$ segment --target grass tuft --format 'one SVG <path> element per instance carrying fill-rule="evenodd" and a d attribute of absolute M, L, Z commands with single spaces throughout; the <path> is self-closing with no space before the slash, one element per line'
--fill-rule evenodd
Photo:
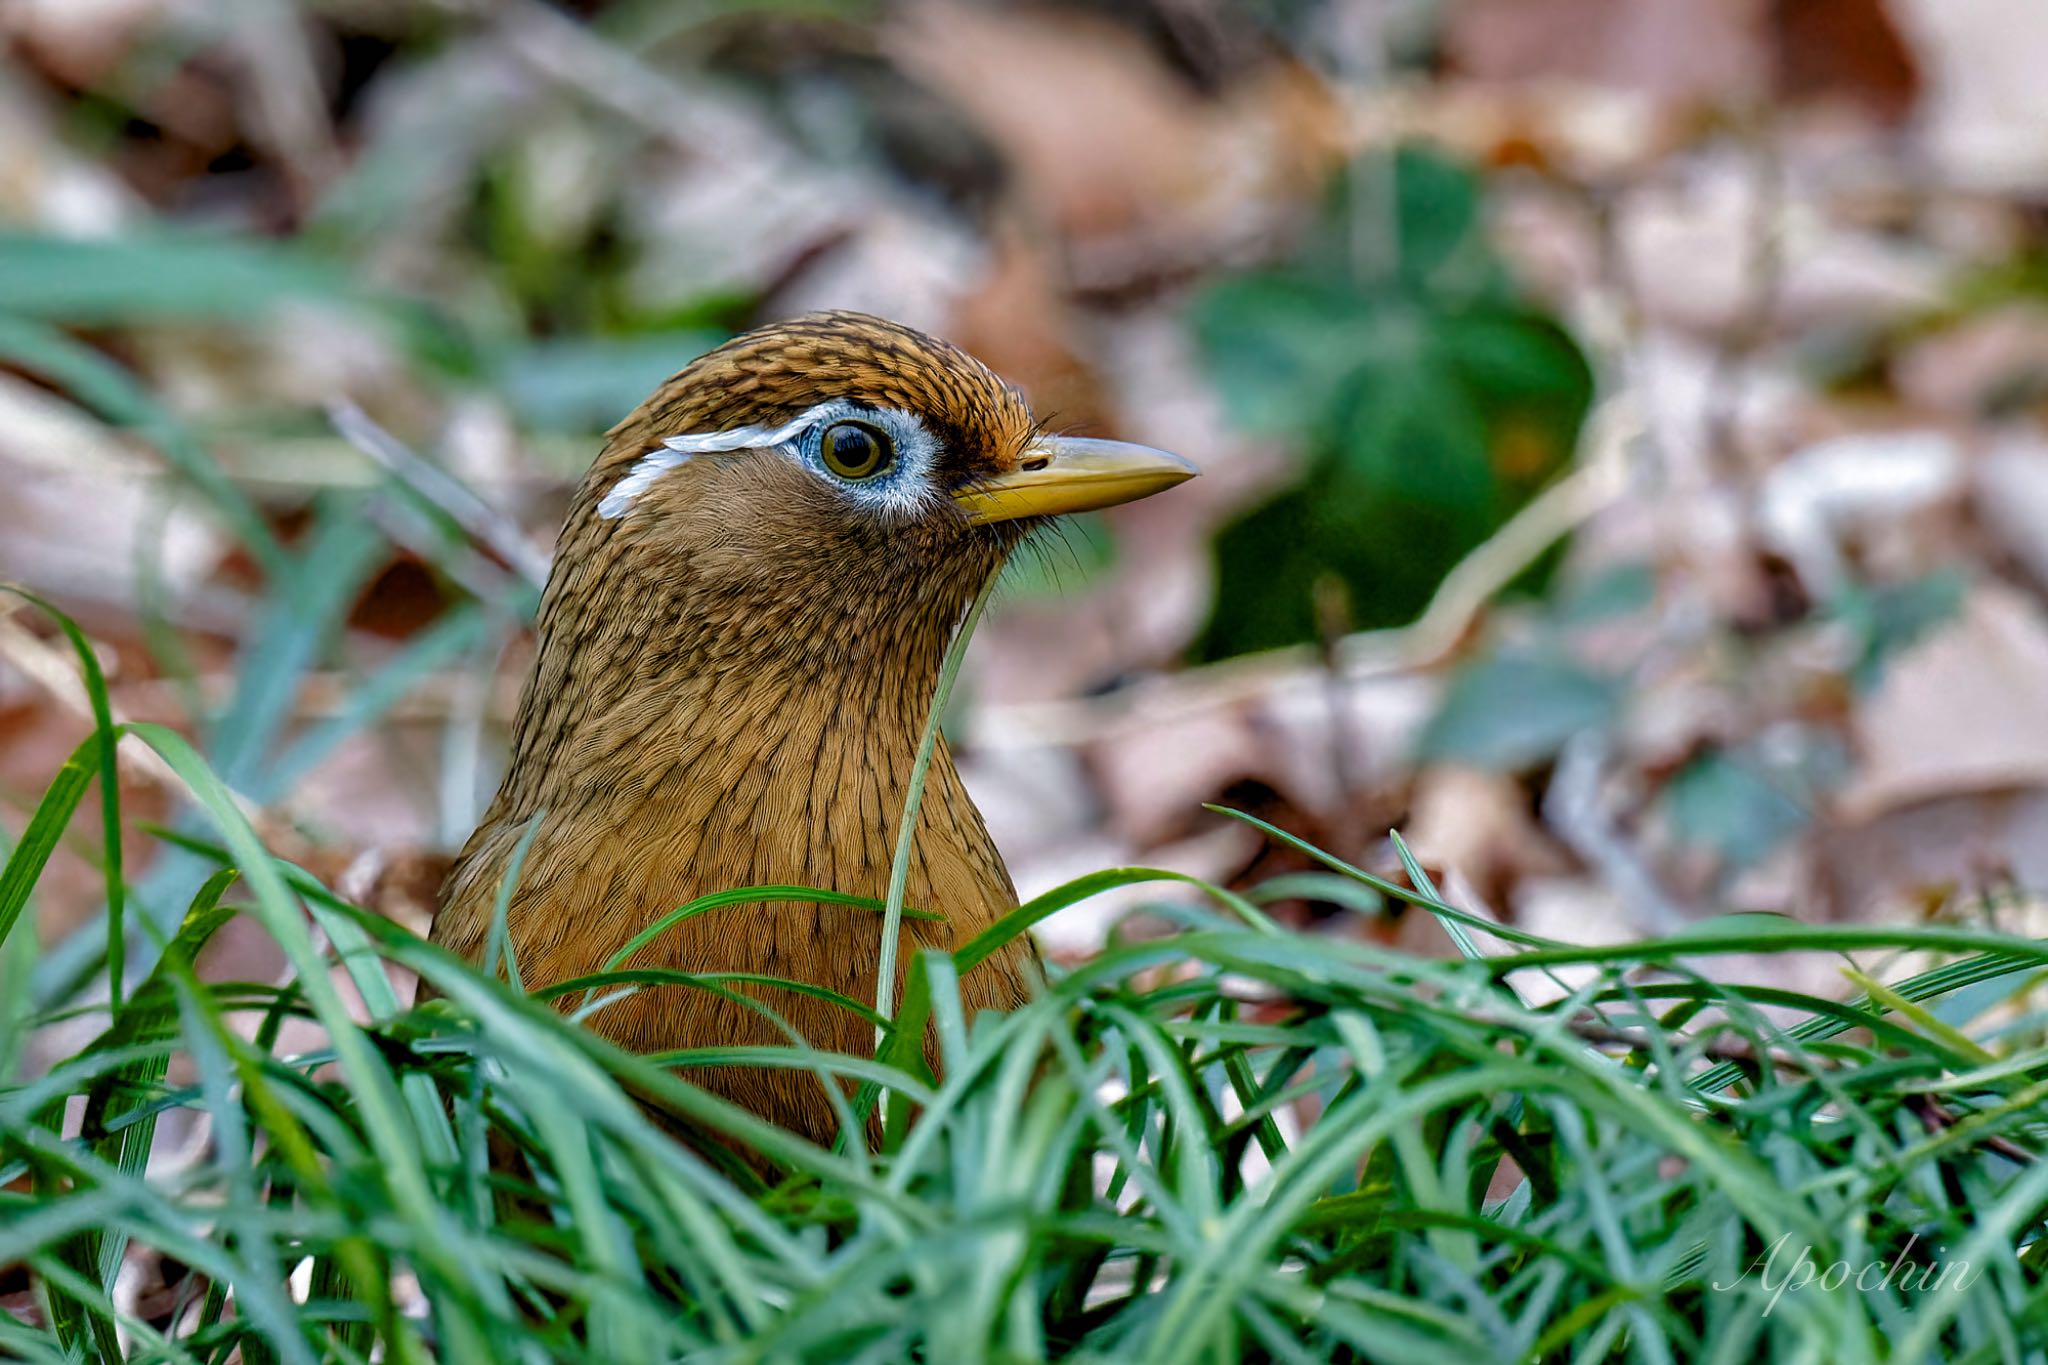
<path fill-rule="evenodd" d="M 167 836 L 213 870 L 133 989 L 52 1001 L 6 1017 L 31 1032 L 93 1016 L 100 1030 L 74 1057 L 0 1085 L 0 1264 L 35 1291 L 0 1313 L 0 1349 L 26 1360 L 1028 1360 L 1701 1358 L 2017 1359 L 2047 1351 L 2048 1053 L 2033 992 L 2048 969 L 2048 943 L 1958 927 L 1834 927 L 1739 915 L 1646 943 L 1587 948 L 1515 933 L 1448 905 L 1412 858 L 1402 887 L 1307 847 L 1362 909 L 1407 900 L 1456 928 L 1464 954 L 1446 962 L 1281 928 L 1248 896 L 1155 869 L 1107 869 L 1035 898 L 954 955 L 918 955 L 897 1013 L 838 997 L 882 1032 L 876 1057 L 834 1056 L 802 1044 L 650 1058 L 623 1053 L 555 1010 L 557 995 L 593 1006 L 626 990 L 700 990 L 749 1000 L 759 977 L 623 970 L 634 947 L 679 920 L 765 897 L 842 899 L 800 888 L 741 888 L 676 909 L 594 974 L 536 996 L 363 910 L 266 852 L 212 767 L 171 730 L 130 726 L 184 781 L 210 829 Z M 1110 890 L 1148 883 L 1200 901 L 1166 905 L 1164 937 L 1124 935 L 1013 1014 L 966 1016 L 958 975 L 1047 915 Z M 805 1069 L 842 1097 L 842 1143 L 830 1150 L 768 1125 L 672 1074 L 681 1063 Z M 0 932 L 20 932 L 22 907 L 117 733 L 91 676 L 102 725 L 56 776 L 0 872 Z M 1842 1001 L 1704 975 L 1706 959 L 1816 952 L 1849 956 L 1858 994 Z M 191 964 L 236 916 L 255 918 L 296 969 L 287 984 L 204 981 Z M 198 1160 L 150 1162 L 160 1122 L 177 1113 L 207 1133 Z M 392 987 L 393 968 L 419 974 L 440 999 L 408 1010 Z M 881 1093 L 891 1097 L 875 1149 L 861 1114 Z M 1903 952 L 1937 964 L 1903 977 L 1885 967 Z M 945 1061 L 942 1079 L 923 1070 L 928 1029 Z"/>

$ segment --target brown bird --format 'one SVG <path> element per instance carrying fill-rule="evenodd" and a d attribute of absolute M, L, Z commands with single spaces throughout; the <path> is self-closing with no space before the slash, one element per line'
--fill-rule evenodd
<path fill-rule="evenodd" d="M 499 886 L 530 821 L 539 818 L 509 905 L 508 937 L 529 990 L 596 971 L 639 929 L 703 893 L 786 883 L 883 898 L 895 835 L 942 655 L 977 591 L 1045 517 L 1139 499 L 1194 475 L 1187 461 L 1137 445 L 1054 436 L 1039 429 L 1020 393 L 959 349 L 890 321 L 853 313 L 823 313 L 748 333 L 691 363 L 613 430 L 571 504 L 539 613 L 537 654 L 518 708 L 507 775 L 447 880 L 433 939 L 474 960 L 482 955 Z M 882 916 L 860 907 L 782 901 L 720 910 L 683 922 L 636 954 L 630 966 L 769 974 L 875 1000 Z M 921 946 L 959 947 L 1017 904 L 1011 879 L 942 741 L 931 766 L 909 872 L 907 903 L 944 917 L 905 921 L 904 965 Z M 674 986 L 643 990 L 594 1014 L 593 1029 L 638 1051 L 787 1041 L 761 1013 L 704 991 Z M 811 1139 L 832 1141 L 838 1129 L 820 1084 L 810 1072 L 723 1067 L 695 1069 L 690 1078 Z M 747 987 L 819 1048 L 857 1054 L 873 1050 L 873 1026 L 837 1004 L 778 987 Z M 1011 1008 L 1028 997 L 1036 953 L 1022 939 L 964 976 L 967 1010 Z"/>

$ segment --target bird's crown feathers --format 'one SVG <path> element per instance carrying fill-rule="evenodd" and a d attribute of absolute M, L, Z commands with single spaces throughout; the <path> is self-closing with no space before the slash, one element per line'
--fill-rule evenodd
<path fill-rule="evenodd" d="M 869 486 L 843 479 L 855 501 L 901 517 L 917 510 L 918 501 L 1011 468 L 1036 431 L 1023 397 L 979 361 L 946 342 L 889 320 L 849 311 L 811 314 L 751 331 L 700 357 L 674 376 L 610 433 L 586 487 L 597 494 L 597 514 L 604 518 L 622 517 L 662 474 L 699 454 L 776 447 L 823 472 L 844 467 L 830 464 L 826 437 L 839 422 L 866 427 L 890 455 L 890 467 Z"/>

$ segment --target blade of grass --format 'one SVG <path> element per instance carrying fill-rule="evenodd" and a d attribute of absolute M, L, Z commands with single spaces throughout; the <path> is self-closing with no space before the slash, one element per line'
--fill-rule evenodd
<path fill-rule="evenodd" d="M 794 901 L 881 911 L 886 907 L 873 898 L 793 885 L 767 884 L 705 894 L 662 916 L 634 935 L 609 956 L 604 965 L 604 971 L 616 971 L 636 952 L 678 923 L 721 908 L 767 902 Z M 943 916 L 927 910 L 905 908 L 902 912 L 906 917 L 935 922 L 943 920 Z"/>
<path fill-rule="evenodd" d="M 209 728 L 210 758 L 222 781 L 258 801 L 268 801 L 280 791 L 281 771 L 268 761 L 271 746 L 284 727 L 305 675 L 336 630 L 386 548 L 382 534 L 353 511 L 347 498 L 322 499 L 304 551 L 291 556 L 271 578 L 272 596 L 245 633 L 233 697 Z"/>
<path fill-rule="evenodd" d="M 234 854 L 237 867 L 257 897 L 258 912 L 292 964 L 308 1002 L 326 1030 L 360 1108 L 363 1128 L 377 1154 L 380 1178 L 389 1184 L 393 1208 L 401 1219 L 415 1224 L 434 1269 L 453 1283 L 466 1280 L 468 1269 L 454 1253 L 444 1209 L 436 1199 L 420 1158 L 420 1151 L 389 1069 L 351 1015 L 315 949 L 303 915 L 286 882 L 228 792 L 184 737 L 153 723 L 130 727 L 167 761 L 207 813 Z M 410 1356 L 418 1349 L 401 1338 L 395 1346 Z"/>
<path fill-rule="evenodd" d="M 347 692 L 339 709 L 294 738 L 273 764 L 268 778 L 281 787 L 289 787 L 329 755 L 342 741 L 378 722 L 422 680 L 445 668 L 490 637 L 490 617 L 483 609 L 467 604 L 449 612 L 412 639 L 397 654 Z"/>
<path fill-rule="evenodd" d="M 887 1021 L 894 1017 L 897 962 L 914 838 L 930 765 L 939 739 L 942 719 L 972 636 L 995 589 L 998 576 L 993 573 L 979 589 L 943 657 L 907 788 L 893 856 L 885 905 L 877 975 L 875 1012 Z M 878 1055 L 887 1041 L 886 1031 L 878 1027 L 875 1043 Z"/>
<path fill-rule="evenodd" d="M 236 877 L 231 870 L 218 873 L 203 886 L 188 909 L 177 936 L 149 978 L 139 988 L 126 1009 L 117 1010 L 108 1031 L 85 1050 L 169 1042 L 177 1036 L 175 1003 L 170 997 L 168 963 L 190 964 L 212 936 L 238 912 L 220 908 L 217 901 Z M 165 1079 L 170 1059 L 168 1047 L 162 1052 L 130 1064 L 96 1081 L 87 1094 L 81 1132 L 89 1136 L 96 1154 L 130 1175 L 144 1171 L 157 1125 L 154 1113 L 129 1124 L 116 1126 L 116 1122 Z M 96 1262 L 100 1283 L 110 1291 L 125 1247 L 125 1239 L 110 1235 L 99 1249 Z"/>
<path fill-rule="evenodd" d="M 103 831 L 103 867 L 106 892 L 108 973 L 110 1008 L 119 1011 L 125 983 L 125 885 L 122 856 L 118 754 L 119 733 L 113 721 L 105 678 L 96 655 L 77 624 L 42 597 L 18 587 L 0 584 L 0 589 L 24 599 L 57 623 L 79 660 L 99 742 L 98 755 Z M 4 941 L 7 926 L 4 905 L 0 905 L 0 941 Z"/>
<path fill-rule="evenodd" d="M 1532 947 L 1564 949 L 1575 946 L 1540 936 L 1470 914 L 1415 889 L 1407 888 L 1363 870 L 1258 817 L 1220 805 L 1204 804 L 1203 809 L 1245 823 L 1337 872 L 1389 897 L 1429 911 L 1441 920 L 1479 929 L 1506 942 L 1524 944 Z"/>
<path fill-rule="evenodd" d="M 509 856 L 506 868 L 494 893 L 492 920 L 488 930 L 483 965 L 486 975 L 496 977 L 502 973 L 513 990 L 524 993 L 524 989 L 509 932 L 510 907 L 525 860 L 545 821 L 547 813 L 543 808 L 531 816 Z"/>
<path fill-rule="evenodd" d="M 7 940 L 89 784 L 101 770 L 100 755 L 105 743 L 97 732 L 79 745 L 45 790 L 22 835 L 0 871 L 0 945 Z"/>

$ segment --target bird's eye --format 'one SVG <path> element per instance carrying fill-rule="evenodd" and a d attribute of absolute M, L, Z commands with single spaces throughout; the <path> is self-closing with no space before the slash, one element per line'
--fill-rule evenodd
<path fill-rule="evenodd" d="M 835 475 L 850 480 L 864 480 L 886 471 L 894 462 L 893 442 L 888 433 L 874 426 L 859 421 L 840 421 L 825 429 L 819 453 L 826 468 Z"/>

